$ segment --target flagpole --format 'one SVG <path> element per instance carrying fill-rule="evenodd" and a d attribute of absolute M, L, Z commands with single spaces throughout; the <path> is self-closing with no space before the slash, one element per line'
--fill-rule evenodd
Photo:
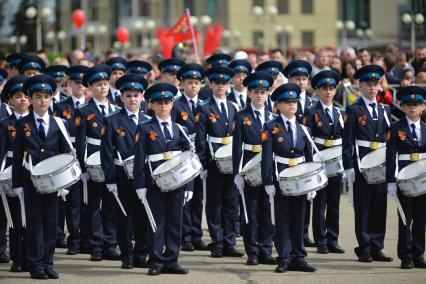
<path fill-rule="evenodd" d="M 201 65 L 201 59 L 200 57 L 198 48 L 196 40 L 193 26 L 191 22 L 190 12 L 189 9 L 186 9 L 185 12 L 187 15 L 189 21 L 191 34 L 193 43 L 193 46 L 196 58 L 197 58 L 199 64 L 200 63 Z"/>

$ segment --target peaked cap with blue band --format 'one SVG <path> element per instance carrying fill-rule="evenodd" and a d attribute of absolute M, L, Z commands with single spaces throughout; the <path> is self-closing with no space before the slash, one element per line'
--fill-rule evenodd
<path fill-rule="evenodd" d="M 16 52 L 18 53 L 13 53 L 7 56 L 6 59 L 6 60 L 11 66 L 18 67 L 18 66 L 20 62 L 27 54 L 22 52 Z"/>
<path fill-rule="evenodd" d="M 104 80 L 109 80 L 109 79 L 111 75 L 111 68 L 108 66 L 104 64 L 96 64 L 87 71 L 83 77 L 83 85 L 87 87 L 91 84 L 97 81 Z"/>
<path fill-rule="evenodd" d="M 251 65 L 247 60 L 241 59 L 235 59 L 237 60 L 233 60 L 228 64 L 228 68 L 232 69 L 235 73 L 239 72 L 243 72 L 247 74 L 250 74 L 252 70 L 252 66 Z"/>
<path fill-rule="evenodd" d="M 125 74 L 118 79 L 116 83 L 116 87 L 122 92 L 126 90 L 134 90 L 142 92 L 148 87 L 148 82 L 142 75 L 136 74 Z"/>
<path fill-rule="evenodd" d="M 288 101 L 288 102 L 293 101 L 298 101 L 301 91 L 300 87 L 296 84 L 292 83 L 287 83 L 281 85 L 274 90 L 271 95 L 271 100 L 275 102 Z"/>
<path fill-rule="evenodd" d="M 109 66 L 111 69 L 112 70 L 122 70 L 125 72 L 126 72 L 126 68 L 127 62 L 128 61 L 123 58 L 118 56 L 117 57 L 113 57 L 109 59 L 105 62 L 105 65 Z"/>
<path fill-rule="evenodd" d="M 10 98 L 14 93 L 23 91 L 23 86 L 26 81 L 29 78 L 23 75 L 16 75 L 8 80 L 5 84 L 2 91 L 2 99 L 6 100 Z"/>
<path fill-rule="evenodd" d="M 18 66 L 19 71 L 22 75 L 26 70 L 38 70 L 42 72 L 44 70 L 45 66 L 45 62 L 39 57 L 35 55 L 27 55 L 23 57 Z"/>
<path fill-rule="evenodd" d="M 173 73 L 177 73 L 181 68 L 181 67 L 185 65 L 185 62 L 179 59 L 175 58 L 169 58 L 161 61 L 158 65 L 159 70 L 163 73 L 166 72 Z"/>
<path fill-rule="evenodd" d="M 50 76 L 48 75 L 38 75 L 31 77 L 26 80 L 23 86 L 23 92 L 29 96 L 32 97 L 33 93 L 38 91 L 46 93 L 52 94 L 56 91 L 57 85 L 56 80 Z"/>
<path fill-rule="evenodd" d="M 362 67 L 358 70 L 356 72 L 354 75 L 354 79 L 358 79 L 362 82 L 363 81 L 378 81 L 383 75 L 385 71 L 384 70 L 381 66 L 374 64 L 370 64 Z"/>
<path fill-rule="evenodd" d="M 269 90 L 269 88 L 273 85 L 274 81 L 273 77 L 268 73 L 263 71 L 257 71 L 253 73 L 250 73 L 243 81 L 243 85 L 249 89 L 250 90 L 251 89 L 260 88 Z"/>
<path fill-rule="evenodd" d="M 287 78 L 289 78 L 293 76 L 300 75 L 309 77 L 312 71 L 312 66 L 307 61 L 303 60 L 293 60 L 284 68 L 283 73 Z"/>
<path fill-rule="evenodd" d="M 169 83 L 160 82 L 154 84 L 147 88 L 144 94 L 144 96 L 145 100 L 150 101 L 158 101 L 169 100 L 173 100 L 175 95 L 177 94 L 178 90 L 175 86 Z"/>
<path fill-rule="evenodd" d="M 281 71 L 283 67 L 282 63 L 278 61 L 272 60 L 267 61 L 263 62 L 256 67 L 255 71 L 262 71 L 267 72 L 273 76 L 278 75 Z"/>
<path fill-rule="evenodd" d="M 73 65 L 70 67 L 65 71 L 66 75 L 68 75 L 69 79 L 74 81 L 77 80 L 82 80 L 85 74 L 89 69 L 89 67 L 84 65 Z"/>
<path fill-rule="evenodd" d="M 209 67 L 227 66 L 228 64 L 231 60 L 231 56 L 227 54 L 223 53 L 216 53 L 218 54 L 214 54 L 207 58 L 207 63 L 211 66 Z"/>
<path fill-rule="evenodd" d="M 130 60 L 132 61 L 128 61 L 126 68 L 127 68 L 127 73 L 142 74 L 144 74 L 149 73 L 152 69 L 152 68 L 151 64 L 145 61 L 141 60 Z"/>
<path fill-rule="evenodd" d="M 424 102 L 426 99 L 426 90 L 419 86 L 411 85 L 413 86 L 409 86 L 398 88 L 396 97 L 401 103 L 418 102 Z"/>
<path fill-rule="evenodd" d="M 209 69 L 206 71 L 206 75 L 208 78 L 210 82 L 218 81 L 221 82 L 229 82 L 231 78 L 235 75 L 234 71 L 227 67 L 221 66 L 217 66 L 219 67 L 213 67 Z"/>
<path fill-rule="evenodd" d="M 190 63 L 185 65 L 179 70 L 177 74 L 177 78 L 181 81 L 185 79 L 190 78 L 201 80 L 204 78 L 205 74 L 205 70 L 202 65 L 195 63 Z"/>
<path fill-rule="evenodd" d="M 316 89 L 322 86 L 326 85 L 337 86 L 340 81 L 340 76 L 336 71 L 332 70 L 324 70 L 319 72 L 312 78 L 311 83 L 312 87 Z"/>
<path fill-rule="evenodd" d="M 44 74 L 48 75 L 55 78 L 59 77 L 63 78 L 65 75 L 68 68 L 67 66 L 57 64 L 59 65 L 53 65 L 49 66 L 44 69 Z"/>

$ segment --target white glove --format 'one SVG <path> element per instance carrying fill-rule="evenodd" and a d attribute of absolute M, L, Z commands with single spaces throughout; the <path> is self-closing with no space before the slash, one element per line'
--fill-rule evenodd
<path fill-rule="evenodd" d="M 58 192 L 57 196 L 59 197 L 60 196 L 63 198 L 67 196 L 69 194 L 69 190 L 65 189 L 60 189 Z"/>
<path fill-rule="evenodd" d="M 208 175 L 207 170 L 203 170 L 200 174 L 200 178 L 204 180 Z"/>
<path fill-rule="evenodd" d="M 19 188 L 14 188 L 13 190 L 20 198 L 23 197 L 23 187 L 17 187 Z"/>
<path fill-rule="evenodd" d="M 117 188 L 117 184 L 106 184 L 106 186 L 109 192 L 115 194 L 117 194 L 118 193 Z"/>
<path fill-rule="evenodd" d="M 242 175 L 241 174 L 237 174 L 234 179 L 234 182 L 239 191 L 241 192 L 241 191 L 244 187 L 244 179 Z"/>
<path fill-rule="evenodd" d="M 388 183 L 387 187 L 387 191 L 389 195 L 393 198 L 397 196 L 397 184 L 395 183 Z"/>
<path fill-rule="evenodd" d="M 193 196 L 193 192 L 191 191 L 185 191 L 184 194 L 184 198 L 186 203 L 190 201 L 191 200 Z"/>
<path fill-rule="evenodd" d="M 137 194 L 139 199 L 143 202 L 147 201 L 146 200 L 146 198 L 147 188 L 138 188 L 140 189 L 136 189 Z"/>
<path fill-rule="evenodd" d="M 313 200 L 316 196 L 316 192 L 314 190 L 313 192 L 309 192 L 307 195 L 307 200 L 311 202 L 313 202 Z"/>
<path fill-rule="evenodd" d="M 89 174 L 86 172 L 85 172 L 81 174 L 81 179 L 83 182 L 87 182 L 89 179 Z"/>
<path fill-rule="evenodd" d="M 353 184 L 355 181 L 355 172 L 353 168 L 345 170 L 345 174 L 347 179 L 348 184 Z"/>
<path fill-rule="evenodd" d="M 271 199 L 275 194 L 276 190 L 274 185 L 267 185 L 266 187 L 265 185 L 265 190 Z"/>

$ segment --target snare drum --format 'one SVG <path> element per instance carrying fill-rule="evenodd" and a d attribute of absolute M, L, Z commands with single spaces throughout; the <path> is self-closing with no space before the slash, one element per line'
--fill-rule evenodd
<path fill-rule="evenodd" d="M 316 191 L 324 187 L 328 184 L 328 179 L 326 173 L 326 169 L 324 164 L 319 162 L 310 162 L 306 163 L 303 163 L 296 166 L 287 168 L 279 174 L 279 185 L 283 195 L 290 196 L 295 196 L 302 195 L 306 194 L 310 192 Z"/>
<path fill-rule="evenodd" d="M 398 174 L 397 179 L 398 185 L 403 194 L 407 196 L 412 197 L 418 196 L 426 193 L 426 160 L 419 160 L 408 165 L 401 170 Z"/>
<path fill-rule="evenodd" d="M 39 193 L 44 194 L 52 193 L 58 191 L 58 190 L 67 188 L 79 181 L 81 173 L 81 169 L 75 155 L 71 154 L 60 154 L 42 161 L 32 168 L 31 174 L 31 178 L 36 189 Z"/>
<path fill-rule="evenodd" d="M 104 182 L 105 178 L 104 173 L 101 166 L 100 151 L 97 151 L 88 157 L 86 162 L 85 163 L 86 169 L 88 173 L 91 180 L 95 182 Z"/>
<path fill-rule="evenodd" d="M 10 166 L 4 170 L 0 175 L 0 183 L 3 187 L 5 191 L 6 194 L 10 197 L 14 197 L 18 196 L 14 191 L 12 187 L 12 166 Z"/>
<path fill-rule="evenodd" d="M 182 153 L 163 163 L 156 168 L 152 174 L 153 179 L 162 192 L 168 192 L 183 186 L 192 180 L 201 173 L 202 169 L 201 163 L 197 155 L 191 151 L 187 151 Z"/>
<path fill-rule="evenodd" d="M 135 155 L 131 156 L 122 161 L 122 164 L 121 164 L 124 168 L 124 170 L 126 174 L 129 179 L 134 179 L 133 171 L 134 167 L 134 156 Z"/>
<path fill-rule="evenodd" d="M 256 187 L 262 184 L 261 167 L 261 153 L 256 154 L 251 160 L 249 160 L 243 168 L 241 172 L 241 173 L 245 180 L 250 186 L 255 187 Z"/>
<path fill-rule="evenodd" d="M 342 154 L 342 146 L 335 146 L 335 147 L 324 149 L 326 150 L 320 151 L 325 160 L 326 172 L 326 173 L 328 177 L 333 177 L 343 173 L 344 169 L 343 167 Z M 320 157 L 319 156 L 317 152 L 313 157 L 313 161 L 321 161 Z"/>
<path fill-rule="evenodd" d="M 369 153 L 362 158 L 360 164 L 360 169 L 365 179 L 368 184 L 375 184 L 384 183 L 386 180 L 386 167 L 385 163 L 386 159 L 386 147 L 382 147 Z"/>
<path fill-rule="evenodd" d="M 233 173 L 232 154 L 232 143 L 230 143 L 220 147 L 215 153 L 214 155 L 214 159 L 220 172 L 224 174 L 231 174 Z"/>

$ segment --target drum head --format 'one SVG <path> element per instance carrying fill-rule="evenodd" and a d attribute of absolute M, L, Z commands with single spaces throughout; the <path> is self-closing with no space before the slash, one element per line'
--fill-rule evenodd
<path fill-rule="evenodd" d="M 10 166 L 4 170 L 1 174 L 0 176 L 0 180 L 6 180 L 11 179 L 12 175 L 12 166 Z"/>
<path fill-rule="evenodd" d="M 397 179 L 400 180 L 405 180 L 415 178 L 422 174 L 426 173 L 426 160 L 420 160 L 410 164 L 405 167 L 400 171 L 399 171 Z"/>
<path fill-rule="evenodd" d="M 314 172 L 323 167 L 323 163 L 314 162 L 311 162 L 307 163 L 303 163 L 293 167 L 290 167 L 282 171 L 279 175 L 279 177 L 285 178 L 292 177 L 301 176 Z"/>
<path fill-rule="evenodd" d="M 386 158 L 386 146 L 381 148 L 373 151 L 369 153 L 363 157 L 360 163 L 360 168 L 371 168 L 376 167 L 384 163 Z"/>
<path fill-rule="evenodd" d="M 342 146 L 334 146 L 336 147 L 329 148 L 319 152 L 323 155 L 323 157 L 326 161 L 334 159 L 342 156 Z M 319 156 L 317 152 L 313 157 L 313 161 L 321 161 L 320 157 Z"/>
<path fill-rule="evenodd" d="M 193 155 L 195 155 L 194 153 L 190 151 L 186 151 L 172 158 L 172 159 L 165 162 L 160 165 L 154 170 L 153 175 L 156 175 L 164 173 L 169 171 L 177 166 L 182 164 L 185 163 L 190 160 Z"/>
<path fill-rule="evenodd" d="M 232 156 L 232 143 L 225 145 L 220 147 L 215 153 L 215 157 L 219 159 L 226 158 Z"/>
<path fill-rule="evenodd" d="M 73 154 L 61 154 L 59 155 L 54 156 L 42 161 L 35 166 L 33 168 L 31 174 L 35 176 L 40 176 L 60 170 L 64 168 L 68 165 L 75 159 Z"/>
<path fill-rule="evenodd" d="M 242 170 L 242 172 L 246 172 L 248 170 L 252 168 L 259 163 L 260 163 L 261 159 L 261 155 L 263 154 L 259 153 L 256 155 L 250 160 L 246 163 Z"/>
<path fill-rule="evenodd" d="M 100 151 L 98 151 L 94 153 L 87 158 L 86 164 L 89 165 L 93 166 L 97 166 L 101 165 Z"/>

